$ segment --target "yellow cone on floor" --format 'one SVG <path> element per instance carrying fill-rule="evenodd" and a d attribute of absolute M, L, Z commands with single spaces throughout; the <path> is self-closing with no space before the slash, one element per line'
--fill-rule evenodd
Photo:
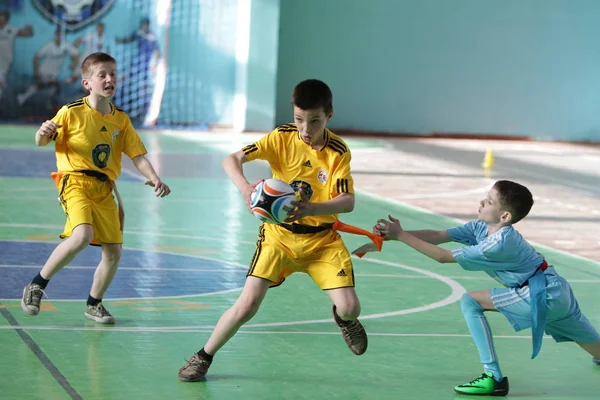
<path fill-rule="evenodd" d="M 481 166 L 483 167 L 484 171 L 486 177 L 491 177 L 491 173 L 494 165 L 494 158 L 493 153 L 491 148 L 488 148 L 483 159 Z"/>

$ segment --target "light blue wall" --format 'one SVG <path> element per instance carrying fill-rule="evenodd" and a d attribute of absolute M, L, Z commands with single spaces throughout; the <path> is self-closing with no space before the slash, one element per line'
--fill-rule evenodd
<path fill-rule="evenodd" d="M 289 97 L 294 84 L 305 78 L 319 78 L 329 83 L 334 93 L 335 115 L 331 127 L 371 131 L 425 133 L 442 132 L 527 135 L 541 139 L 600 140 L 600 0 L 505 0 L 501 1 L 481 0 L 281 0 L 280 42 L 277 89 L 277 124 L 291 120 Z"/>
<path fill-rule="evenodd" d="M 247 103 L 244 128 L 246 130 L 269 131 L 274 128 L 275 122 L 276 98 L 277 86 L 278 43 L 280 0 L 252 0 L 251 5 L 250 38 L 250 44 L 246 74 L 246 83 L 243 93 L 246 97 Z"/>

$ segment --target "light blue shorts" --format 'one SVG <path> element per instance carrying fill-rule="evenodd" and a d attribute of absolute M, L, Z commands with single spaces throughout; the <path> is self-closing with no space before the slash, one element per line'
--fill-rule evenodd
<path fill-rule="evenodd" d="M 577 301 L 570 286 L 566 280 L 559 276 L 547 273 L 546 277 L 547 285 L 547 306 L 545 331 L 557 342 L 575 341 L 585 343 L 593 343 L 600 340 L 600 334 L 581 312 Z M 516 331 L 520 331 L 531 327 L 531 302 L 529 286 L 521 288 L 495 288 L 490 290 L 491 298 L 496 309 L 506 317 Z"/>

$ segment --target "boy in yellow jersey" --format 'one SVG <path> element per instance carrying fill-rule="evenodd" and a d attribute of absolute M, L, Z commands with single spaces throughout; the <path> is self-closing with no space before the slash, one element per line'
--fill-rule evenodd
<path fill-rule="evenodd" d="M 234 305 L 222 315 L 205 346 L 180 369 L 178 375 L 182 381 L 198 381 L 204 378 L 215 354 L 239 329 L 255 315 L 269 288 L 283 283 L 286 277 L 295 272 L 305 272 L 331 298 L 333 315 L 347 345 L 354 354 L 361 355 L 367 350 L 367 335 L 358 318 L 361 305 L 354 289 L 355 284 L 351 257 L 339 234 L 331 228 L 338 214 L 352 211 L 354 207 L 354 190 L 350 167 L 351 153 L 344 141 L 325 127 L 333 114 L 332 93 L 326 84 L 318 80 L 306 80 L 296 85 L 292 97 L 295 124 L 287 124 L 279 127 L 258 141 L 227 157 L 223 163 L 225 171 L 241 193 L 249 209 L 250 196 L 259 182 L 249 183 L 243 173 L 243 163 L 261 158 L 268 161 L 274 178 L 288 182 L 300 192 L 302 200 L 296 203 L 296 208 L 290 213 L 287 224 L 263 224 L 260 228 L 256 248 L 242 293 Z"/>
<path fill-rule="evenodd" d="M 148 179 L 146 184 L 154 187 L 157 196 L 164 197 L 170 193 L 169 187 L 163 183 L 145 156 L 147 151 L 126 114 L 111 103 L 110 98 L 115 94 L 118 82 L 115 59 L 108 54 L 98 52 L 88 56 L 81 65 L 82 84 L 90 92 L 88 96 L 62 107 L 52 120 L 44 122 L 36 133 L 35 141 L 38 146 L 44 146 L 54 140 L 58 173 L 52 173 L 58 188 L 59 198 L 67 219 L 64 231 L 60 236 L 67 239 L 57 246 L 41 270 L 24 289 L 21 305 L 26 314 L 35 315 L 39 313 L 42 295 L 50 279 L 79 253 L 90 244 L 102 246 L 102 258 L 96 270 L 87 303 L 85 316 L 99 323 L 115 323 L 114 319 L 102 303 L 102 298 L 109 286 L 117 270 L 122 250 L 122 221 L 113 194 L 115 183 L 121 172 L 121 157 L 123 152 L 130 157 L 138 171 Z"/>

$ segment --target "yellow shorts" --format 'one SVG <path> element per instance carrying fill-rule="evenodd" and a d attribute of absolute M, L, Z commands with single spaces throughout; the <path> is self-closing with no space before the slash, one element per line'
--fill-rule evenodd
<path fill-rule="evenodd" d="M 266 279 L 272 282 L 271 287 L 280 285 L 286 277 L 295 272 L 307 273 L 318 286 L 324 290 L 355 286 L 352 262 L 349 252 L 345 246 L 341 237 L 337 232 L 330 229 L 314 234 L 294 234 L 279 226 L 272 224 L 263 224 L 259 230 L 259 238 L 256 245 L 256 250 L 247 275 Z"/>
<path fill-rule="evenodd" d="M 117 206 L 113 194 L 113 189 L 110 181 L 102 182 L 95 178 L 82 175 L 76 175 L 65 173 L 58 183 L 59 199 L 67 218 L 64 230 L 60 237 L 65 238 L 70 236 L 74 228 L 82 224 L 89 224 L 93 226 L 94 238 L 91 245 L 110 244 L 123 244 L 123 239 Z"/>

